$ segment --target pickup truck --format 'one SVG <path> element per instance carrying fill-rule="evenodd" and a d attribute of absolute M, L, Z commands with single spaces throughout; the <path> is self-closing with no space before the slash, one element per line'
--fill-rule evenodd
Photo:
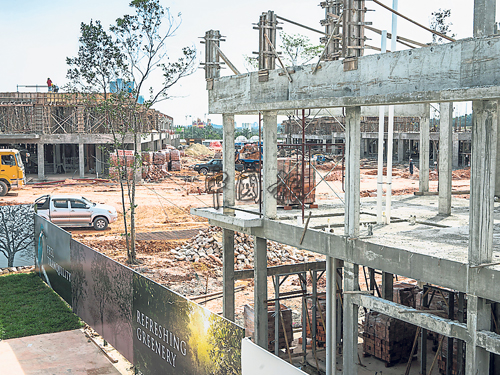
<path fill-rule="evenodd" d="M 210 172 L 217 173 L 222 171 L 223 167 L 222 159 L 213 159 L 207 163 L 201 164 L 196 164 L 194 167 L 194 171 L 196 171 L 200 174 L 206 175 Z M 240 172 L 244 170 L 244 166 L 241 164 L 235 164 L 235 170 Z"/>
<path fill-rule="evenodd" d="M 35 199 L 35 211 L 38 215 L 59 226 L 64 227 L 89 227 L 93 226 L 96 230 L 105 230 L 109 224 L 117 220 L 117 212 L 115 208 L 111 206 L 92 202 L 82 196 L 74 195 L 45 195 Z"/>

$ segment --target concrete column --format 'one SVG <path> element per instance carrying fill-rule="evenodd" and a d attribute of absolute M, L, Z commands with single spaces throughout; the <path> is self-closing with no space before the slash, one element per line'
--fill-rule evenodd
<path fill-rule="evenodd" d="M 44 165 L 45 161 L 44 154 L 44 144 L 42 143 L 38 143 L 37 146 L 38 169 L 38 179 L 40 180 L 44 180 L 45 178 L 45 174 Z"/>
<path fill-rule="evenodd" d="M 346 188 L 345 197 L 345 235 L 352 237 L 357 237 L 359 233 L 360 211 L 360 122 L 361 107 L 346 107 L 346 114 L 345 124 L 346 132 L 346 151 L 345 155 L 346 161 L 346 175 L 345 184 Z"/>
<path fill-rule="evenodd" d="M 77 146 L 79 146 L 79 174 L 80 178 L 84 178 L 84 170 L 85 166 L 84 153 L 84 144 L 81 143 Z"/>
<path fill-rule="evenodd" d="M 486 303 L 486 300 L 469 294 L 467 296 L 467 326 L 470 336 L 470 343 L 467 343 L 466 348 L 466 375 L 489 374 L 490 356 L 486 349 L 477 346 L 477 331 L 481 330 L 490 331 L 491 319 L 491 309 L 490 305 Z"/>
<path fill-rule="evenodd" d="M 405 140 L 401 139 L 401 133 L 397 135 L 399 136 L 398 140 L 398 144 L 397 159 L 398 163 L 402 163 L 404 160 L 404 141 Z"/>
<path fill-rule="evenodd" d="M 381 292 L 382 294 L 382 298 L 392 301 L 393 299 L 393 282 L 394 278 L 393 274 L 384 272 L 382 272 L 382 288 Z"/>
<path fill-rule="evenodd" d="M 327 256 L 326 259 L 326 375 L 336 375 L 336 295 L 336 287 L 335 283 L 336 277 L 336 270 L 335 266 L 336 262 L 335 258 Z"/>
<path fill-rule="evenodd" d="M 264 216 L 268 218 L 275 218 L 277 210 L 276 190 L 277 186 L 277 112 L 264 112 L 263 115 L 263 188 L 263 200 Z"/>
<path fill-rule="evenodd" d="M 420 154 L 418 158 L 418 191 L 424 193 L 429 191 L 429 151 L 430 145 L 429 141 L 430 135 L 429 136 L 430 126 L 430 118 L 431 108 L 430 104 L 425 104 L 424 115 L 420 119 L 420 135 L 419 150 Z"/>
<path fill-rule="evenodd" d="M 459 166 L 459 146 L 458 133 L 454 132 L 452 134 L 452 168 L 457 169 Z"/>
<path fill-rule="evenodd" d="M 493 232 L 493 218 L 495 183 L 495 176 L 497 155 L 498 119 L 497 111 L 498 101 L 473 101 L 472 147 L 470 188 L 469 241 L 469 263 L 474 265 L 492 262 Z"/>
<path fill-rule="evenodd" d="M 480 37 L 487 36 L 495 34 L 496 28 L 495 22 L 496 10 L 496 0 L 474 0 L 474 7 L 473 30 L 473 37 Z"/>
<path fill-rule="evenodd" d="M 366 150 L 366 146 L 365 139 L 361 138 L 360 141 L 360 158 L 363 158 L 365 154 Z"/>
<path fill-rule="evenodd" d="M 451 200 L 452 178 L 452 129 L 453 107 L 453 103 L 440 103 L 440 119 L 439 142 L 439 179 L 438 183 L 439 189 L 439 204 L 438 213 L 444 215 L 451 215 Z"/>
<path fill-rule="evenodd" d="M 222 237 L 223 245 L 223 316 L 229 320 L 234 321 L 235 309 L 235 305 L 234 286 L 235 282 L 234 277 L 234 231 L 226 229 L 223 229 L 223 239 Z"/>
<path fill-rule="evenodd" d="M 96 144 L 95 146 L 96 162 L 96 172 L 99 176 L 100 175 L 103 173 L 103 162 L 102 157 L 103 159 L 103 154 L 102 150 L 101 145 Z"/>
<path fill-rule="evenodd" d="M 343 374 L 357 375 L 358 351 L 357 347 L 358 343 L 358 313 L 359 307 L 352 302 L 352 294 L 344 294 L 344 324 L 343 347 Z M 344 262 L 344 292 L 359 290 L 359 266 L 355 264 Z"/>
<path fill-rule="evenodd" d="M 324 146 L 323 147 L 323 152 L 326 153 L 327 153 L 327 148 L 326 143 L 327 145 L 327 139 L 323 139 L 322 142 Z"/>
<path fill-rule="evenodd" d="M 230 114 L 223 114 L 223 170 L 225 174 L 225 180 L 223 190 L 223 206 L 235 206 L 235 140 L 234 134 L 235 132 L 234 119 L 234 115 Z M 232 210 L 223 209 L 225 213 L 231 213 Z"/>
<path fill-rule="evenodd" d="M 267 301 L 267 239 L 256 237 L 254 239 L 254 305 L 254 321 L 255 343 L 266 350 L 268 349 L 268 313 L 266 299 Z"/>

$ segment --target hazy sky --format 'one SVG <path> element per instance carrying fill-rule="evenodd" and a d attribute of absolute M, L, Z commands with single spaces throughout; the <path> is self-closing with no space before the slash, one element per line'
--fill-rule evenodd
<path fill-rule="evenodd" d="M 129 12 L 128 0 L 0 0 L 0 41 L 1 50 L 0 69 L 2 76 L 0 83 L 0 92 L 16 92 L 16 85 L 44 85 L 49 76 L 56 85 L 63 86 L 66 82 L 66 58 L 77 54 L 80 23 L 98 18 L 106 28 L 117 18 Z M 319 19 L 324 18 L 324 12 L 319 5 L 320 0 L 293 0 L 283 1 L 267 0 L 240 1 L 236 0 L 190 1 L 165 1 L 161 4 L 170 7 L 172 14 L 182 13 L 182 25 L 170 42 L 171 57 L 174 58 L 182 46 L 194 46 L 198 49 L 199 61 L 202 62 L 204 48 L 199 39 L 208 29 L 220 30 L 227 40 L 221 44 L 221 49 L 241 72 L 245 71 L 243 55 L 250 55 L 258 49 L 258 32 L 252 28 L 263 11 L 272 10 L 284 17 L 320 29 Z M 187 115 L 204 119 L 208 111 L 203 69 L 198 69 L 196 73 L 182 81 L 170 92 L 172 99 L 159 103 L 156 108 L 173 117 L 175 124 L 185 124 Z M 473 0 L 399 0 L 399 11 L 429 27 L 430 14 L 440 8 L 452 10 L 452 30 L 459 39 L 472 36 Z M 371 21 L 376 28 L 391 30 L 391 13 L 368 0 L 365 7 L 375 10 L 367 13 L 366 20 Z M 425 43 L 431 41 L 431 34 L 400 18 L 398 22 L 398 34 Z M 282 24 L 284 31 L 288 33 L 301 33 L 310 37 L 314 43 L 318 43 L 320 35 L 289 24 Z M 380 36 L 367 31 L 367 36 L 374 39 L 368 43 L 380 47 Z M 220 115 L 207 115 L 217 123 L 221 124 Z M 236 121 L 254 121 L 246 116 Z M 393 0 L 381 0 L 390 7 Z M 221 75 L 229 75 L 230 70 L 224 69 Z M 400 44 L 397 48 L 406 48 Z"/>

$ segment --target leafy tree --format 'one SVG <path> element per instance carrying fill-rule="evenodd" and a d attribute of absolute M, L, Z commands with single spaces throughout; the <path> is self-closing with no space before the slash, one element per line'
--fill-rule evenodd
<path fill-rule="evenodd" d="M 300 34 L 287 34 L 281 31 L 280 35 L 281 43 L 281 48 L 283 52 L 283 59 L 285 64 L 292 66 L 305 65 L 315 58 L 320 56 L 325 46 L 319 45 L 313 45 L 308 37 Z"/>
<path fill-rule="evenodd" d="M 308 37 L 300 34 L 287 34 L 284 32 L 279 33 L 280 39 L 281 58 L 284 64 L 290 66 L 296 66 L 308 64 L 313 59 L 320 56 L 324 48 L 324 45 L 313 45 Z M 258 70 L 258 58 L 254 57 L 250 57 L 247 55 L 243 55 L 247 71 L 252 70 Z"/>
<path fill-rule="evenodd" d="M 116 44 L 110 34 L 103 29 L 100 21 L 95 21 L 91 20 L 89 24 L 81 23 L 79 43 L 80 43 L 77 57 L 71 58 L 67 57 L 66 61 L 70 68 L 67 73 L 67 78 L 76 85 L 76 87 L 84 91 L 91 92 L 97 87 L 107 98 L 107 92 L 110 82 L 123 77 L 127 71 L 127 66 L 125 56 L 121 50 Z"/>
<path fill-rule="evenodd" d="M 91 91 L 95 94 L 104 91 L 104 100 L 95 100 L 103 97 L 99 95 L 94 95 L 94 102 L 104 115 L 107 129 L 113 136 L 113 143 L 115 150 L 125 151 L 132 144 L 133 162 L 126 161 L 123 157 L 117 157 L 117 164 L 121 190 L 128 263 L 136 263 L 135 239 L 136 185 L 136 176 L 141 167 L 140 144 L 141 135 L 150 130 L 148 111 L 153 105 L 162 100 L 169 99 L 168 90 L 182 78 L 195 71 L 196 52 L 194 48 L 186 47 L 182 49 L 181 56 L 175 60 L 169 55 L 167 40 L 173 36 L 180 24 L 177 20 L 181 16 L 173 17 L 168 8 L 164 8 L 158 0 L 133 0 L 129 4 L 134 13 L 117 19 L 115 24 L 109 28 L 115 40 L 104 30 L 98 22 L 83 26 L 78 57 L 66 60 L 71 67 L 67 76 L 73 80 L 73 87 L 82 90 Z M 107 97 L 106 88 L 112 78 L 120 75 L 128 83 L 125 88 Z M 161 70 L 162 80 L 155 79 L 155 86 L 146 87 L 157 69 Z M 147 90 L 149 96 L 143 104 L 139 104 L 140 95 Z M 82 77 L 86 83 L 85 87 L 78 83 Z M 106 51 L 111 51 L 110 57 Z M 102 68 L 102 61 L 106 62 Z"/>
<path fill-rule="evenodd" d="M 452 38 L 455 37 L 455 33 L 451 33 L 451 26 L 454 25 L 450 22 L 448 20 L 451 15 L 451 9 L 443 9 L 439 8 L 439 10 L 431 13 L 431 17 L 430 28 Z M 443 39 L 440 35 L 432 34 L 433 43 L 443 43 Z"/>

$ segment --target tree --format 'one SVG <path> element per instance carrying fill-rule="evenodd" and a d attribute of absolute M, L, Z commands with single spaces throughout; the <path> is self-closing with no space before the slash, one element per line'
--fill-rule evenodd
<path fill-rule="evenodd" d="M 300 34 L 287 34 L 284 32 L 279 33 L 280 39 L 281 59 L 286 66 L 296 66 L 308 64 L 313 59 L 320 56 L 324 48 L 324 45 L 313 45 L 308 37 Z M 248 71 L 251 68 L 258 69 L 258 58 L 250 57 L 244 54 L 244 60 Z"/>
<path fill-rule="evenodd" d="M 313 45 L 308 37 L 300 34 L 286 34 L 284 31 L 279 34 L 281 41 L 280 45 L 283 52 L 283 58 L 285 65 L 295 66 L 304 65 L 308 63 L 315 58 L 320 56 L 324 47 L 323 45 Z"/>
<path fill-rule="evenodd" d="M 127 71 L 127 67 L 124 55 L 113 39 L 103 28 L 100 21 L 95 21 L 91 20 L 89 24 L 81 23 L 81 37 L 78 39 L 80 44 L 77 57 L 65 59 L 70 68 L 67 73 L 67 78 L 74 83 L 82 90 L 88 92 L 92 92 L 94 87 L 98 87 L 100 92 L 104 93 L 105 99 L 111 81 L 122 78 Z"/>
<path fill-rule="evenodd" d="M 454 25 L 450 22 L 448 20 L 451 15 L 451 9 L 444 9 L 444 10 L 440 8 L 439 10 L 431 13 L 431 17 L 430 28 L 452 38 L 455 37 L 455 33 L 451 33 L 451 26 Z M 433 43 L 443 43 L 443 39 L 440 35 L 432 34 Z"/>
<path fill-rule="evenodd" d="M 0 252 L 7 260 L 7 267 L 13 267 L 16 255 L 23 257 L 33 256 L 32 245 L 33 247 L 33 233 L 34 229 L 33 210 L 32 205 L 15 205 L 0 207 Z"/>
<path fill-rule="evenodd" d="M 67 60 L 72 68 L 68 72 L 68 77 L 72 79 L 75 87 L 82 89 L 76 80 L 83 78 L 87 84 L 86 90 L 100 90 L 105 92 L 111 76 L 117 76 L 118 72 L 127 84 L 122 89 L 110 96 L 105 95 L 96 105 L 104 115 L 107 128 L 113 136 L 114 149 L 118 151 L 117 163 L 119 180 L 121 189 L 125 236 L 129 263 L 136 263 L 135 239 L 136 185 L 135 176 L 141 167 L 140 138 L 144 132 L 149 130 L 148 121 L 148 110 L 155 104 L 162 100 L 169 99 L 168 90 L 182 78 L 195 71 L 196 52 L 194 48 L 186 47 L 182 48 L 181 57 L 174 59 L 170 57 L 167 48 L 168 38 L 172 37 L 180 24 L 168 9 L 159 4 L 159 0 L 134 0 L 129 4 L 135 13 L 117 19 L 115 24 L 110 27 L 110 32 L 114 35 L 115 40 L 100 26 L 100 22 L 83 27 L 78 58 Z M 155 79 L 156 86 L 147 88 L 149 98 L 139 105 L 139 100 L 153 74 L 157 69 L 161 70 L 162 80 Z M 114 58 L 105 60 L 106 71 L 110 76 L 100 70 L 105 53 L 112 50 Z M 125 160 L 124 155 L 128 145 L 132 145 L 133 162 Z"/>

